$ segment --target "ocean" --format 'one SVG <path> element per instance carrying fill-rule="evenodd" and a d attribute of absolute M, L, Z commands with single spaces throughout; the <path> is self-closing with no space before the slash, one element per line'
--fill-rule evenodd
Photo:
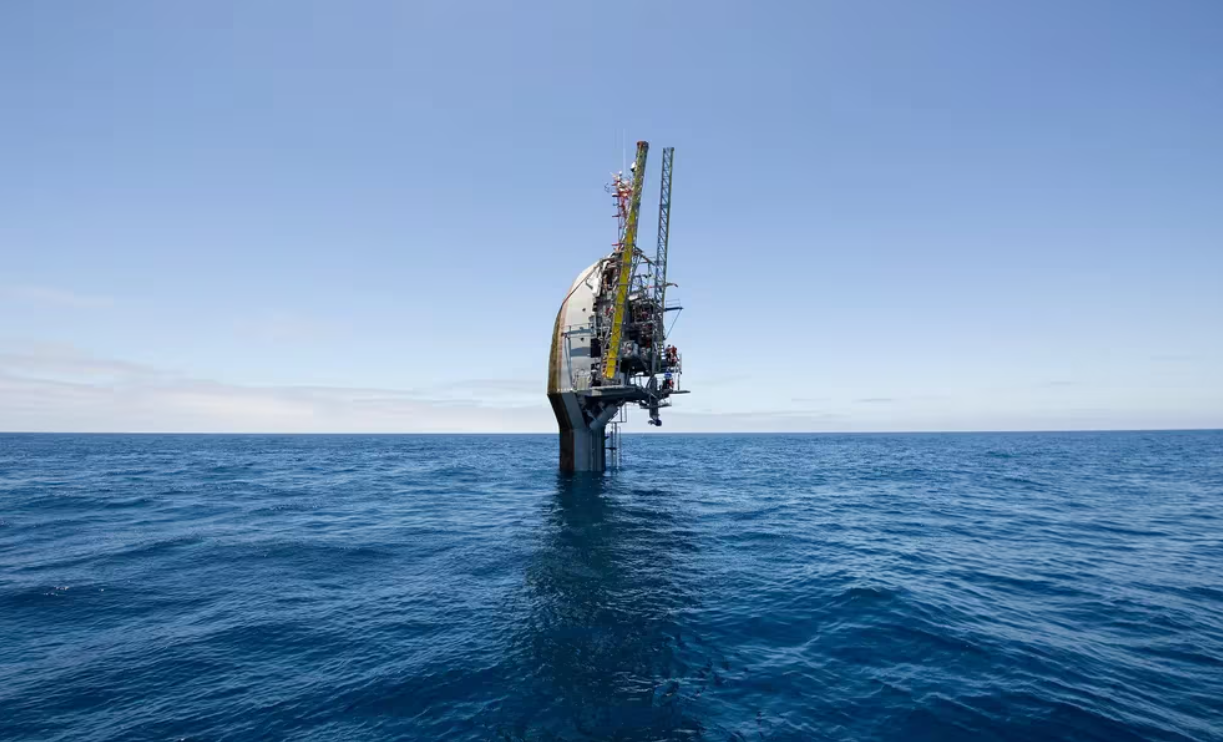
<path fill-rule="evenodd" d="M 624 467 L 604 476 L 562 476 L 555 471 L 556 443 L 552 435 L 376 436 L 0 435 L 0 740 L 1223 740 L 1223 432 L 853 435 L 625 435 Z"/>

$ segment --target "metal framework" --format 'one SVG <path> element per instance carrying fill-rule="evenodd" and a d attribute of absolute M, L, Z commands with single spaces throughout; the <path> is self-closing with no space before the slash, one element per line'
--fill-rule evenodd
<path fill-rule="evenodd" d="M 656 253 L 653 268 L 654 279 L 653 286 L 653 301 L 656 318 L 653 329 L 652 376 L 660 372 L 666 337 L 664 314 L 666 310 L 667 267 L 672 176 L 674 153 L 674 147 L 667 147 L 662 150 L 661 167 L 661 178 L 657 243 Z"/>
<path fill-rule="evenodd" d="M 649 144 L 640 140 L 631 172 L 615 172 L 606 190 L 613 196 L 618 237 L 610 253 L 580 273 L 558 310 L 549 360 L 548 397 L 558 424 L 561 469 L 567 471 L 601 471 L 619 463 L 621 451 L 620 426 L 626 421 L 629 404 L 648 411 L 650 425 L 661 426 L 660 410 L 671 406 L 673 395 L 689 393 L 680 384 L 684 362 L 676 346 L 671 345 L 665 315 L 681 307 L 668 305 L 668 258 L 674 149 L 663 147 L 656 252 L 649 257 L 637 244 Z"/>

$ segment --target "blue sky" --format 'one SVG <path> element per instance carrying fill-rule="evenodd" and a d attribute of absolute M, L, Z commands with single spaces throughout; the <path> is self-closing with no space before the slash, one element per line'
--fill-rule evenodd
<path fill-rule="evenodd" d="M 5 3 L 0 17 L 0 430 L 295 431 L 549 431 L 554 425 L 543 393 L 552 319 L 573 275 L 609 249 L 615 226 L 603 185 L 635 138 L 677 147 L 671 269 L 684 307 L 673 337 L 685 354 L 688 395 L 666 419 L 666 430 L 926 430 L 1223 427 L 1223 3 L 1200 1 L 871 2 L 413 3 L 399 2 Z M 646 199 L 656 199 L 656 156 Z"/>

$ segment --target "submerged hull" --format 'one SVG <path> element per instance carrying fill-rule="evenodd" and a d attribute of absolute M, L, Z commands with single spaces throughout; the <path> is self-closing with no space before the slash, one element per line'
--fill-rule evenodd
<path fill-rule="evenodd" d="M 586 421 L 584 416 L 580 410 L 576 394 L 548 394 L 558 424 L 559 448 L 559 462 L 561 471 L 586 471 L 603 472 L 606 467 L 605 438 L 606 434 L 606 425 L 595 426 Z"/>

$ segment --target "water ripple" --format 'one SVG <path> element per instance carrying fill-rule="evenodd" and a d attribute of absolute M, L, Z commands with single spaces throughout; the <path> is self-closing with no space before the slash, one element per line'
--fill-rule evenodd
<path fill-rule="evenodd" d="M 555 474 L 552 436 L 0 436 L 0 738 L 51 740 L 229 739 L 716 740 L 881 740 L 928 739 L 1223 740 L 1223 543 L 1218 526 L 1223 486 L 1223 432 L 1171 433 L 852 436 L 626 436 L 625 469 L 603 478 Z"/>

